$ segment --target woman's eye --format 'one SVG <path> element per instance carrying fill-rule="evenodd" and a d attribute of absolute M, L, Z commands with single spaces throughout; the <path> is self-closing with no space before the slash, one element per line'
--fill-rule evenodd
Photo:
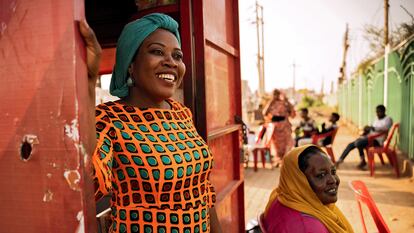
<path fill-rule="evenodd" d="M 336 169 L 333 169 L 331 172 L 332 175 L 336 175 Z"/>
<path fill-rule="evenodd" d="M 151 51 L 152 54 L 159 55 L 163 55 L 163 51 L 159 49 L 155 49 Z"/>
<path fill-rule="evenodd" d="M 173 54 L 174 59 L 178 60 L 182 60 L 183 56 L 184 55 L 180 53 L 177 53 Z"/>
<path fill-rule="evenodd" d="M 322 174 L 317 174 L 317 176 L 316 177 L 320 179 L 324 177 L 326 174 L 324 173 L 320 173 Z"/>

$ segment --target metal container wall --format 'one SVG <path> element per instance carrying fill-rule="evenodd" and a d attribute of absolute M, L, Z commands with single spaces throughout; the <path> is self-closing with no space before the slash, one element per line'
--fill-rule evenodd
<path fill-rule="evenodd" d="M 240 69 L 238 0 L 227 1 L 217 0 L 203 1 L 193 2 L 196 42 L 197 82 L 203 82 L 204 95 L 197 96 L 198 107 L 205 115 L 201 123 L 206 129 L 209 146 L 214 154 L 215 164 L 211 179 L 218 192 L 216 209 L 224 232 L 234 233 L 243 232 L 245 228 L 244 217 L 244 197 L 243 166 L 241 160 L 239 134 L 240 127 L 235 122 L 235 115 L 241 116 L 241 88 Z"/>
<path fill-rule="evenodd" d="M 25 233 L 56 232 L 96 232 L 95 205 L 93 194 L 93 184 L 89 178 L 92 173 L 89 156 L 94 140 L 94 119 L 87 117 L 91 108 L 88 103 L 87 80 L 83 44 L 78 32 L 76 21 L 83 17 L 85 1 L 26 1 L 4 0 L 0 2 L 0 75 L 4 83 L 0 86 L 2 119 L 1 125 L 4 130 L 0 133 L 0 167 L 1 173 L 0 214 L 1 232 Z M 241 115 L 241 91 L 239 46 L 238 1 L 222 1 L 182 0 L 175 5 L 160 7 L 179 20 L 187 69 L 186 79 L 183 87 L 185 103 L 193 110 L 195 121 L 200 132 L 207 140 L 215 157 L 215 165 L 211 179 L 217 190 L 217 210 L 224 232 L 244 232 L 244 213 L 243 168 L 241 161 L 239 133 L 240 126 L 234 122 L 234 115 Z M 110 36 L 105 46 L 101 73 L 111 73 L 115 43 Z M 120 30 L 117 25 L 111 25 L 116 18 L 110 17 L 101 21 L 108 35 L 117 34 L 112 29 Z M 104 4 L 108 2 L 87 1 L 86 4 Z M 119 11 L 105 8 L 103 14 Z M 157 12 L 156 7 L 147 12 Z"/>
<path fill-rule="evenodd" d="M 0 109 L 1 115 L 0 128 L 0 206 L 0 232 L 15 233 L 32 233 L 57 232 L 62 233 L 85 232 L 96 232 L 95 207 L 91 177 L 90 155 L 95 141 L 94 126 L 94 110 L 88 101 L 87 74 L 85 63 L 85 53 L 82 40 L 79 34 L 76 21 L 83 17 L 83 1 L 51 1 L 47 0 L 27 1 L 1 0 L 0 5 L 0 76 L 3 82 L 0 86 L 1 100 Z"/>

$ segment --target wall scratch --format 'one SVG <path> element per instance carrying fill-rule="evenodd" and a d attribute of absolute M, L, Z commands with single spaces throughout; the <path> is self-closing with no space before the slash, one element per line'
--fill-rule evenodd
<path fill-rule="evenodd" d="M 49 202 L 53 200 L 53 192 L 52 192 L 48 189 L 45 193 L 43 197 L 43 202 Z"/>
<path fill-rule="evenodd" d="M 76 217 L 78 219 L 79 223 L 79 224 L 75 232 L 76 233 L 85 233 L 84 218 L 83 211 L 79 211 Z"/>

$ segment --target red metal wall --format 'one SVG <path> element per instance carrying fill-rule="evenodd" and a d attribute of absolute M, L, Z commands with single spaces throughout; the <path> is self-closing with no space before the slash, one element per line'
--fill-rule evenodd
<path fill-rule="evenodd" d="M 240 155 L 239 125 L 235 124 L 235 115 L 241 116 L 241 90 L 239 46 L 239 30 L 238 1 L 208 0 L 210 1 L 193 1 L 196 42 L 196 57 L 197 83 L 203 82 L 204 92 L 197 96 L 197 100 L 205 114 L 205 127 L 209 145 L 214 155 L 214 168 L 211 179 L 217 190 L 217 210 L 224 232 L 244 232 L 244 203 L 243 170 Z"/>
<path fill-rule="evenodd" d="M 3 82 L 0 86 L 0 110 L 1 114 L 0 149 L 0 216 L 1 232 L 95 232 L 95 211 L 90 174 L 89 156 L 94 138 L 93 108 L 88 102 L 86 73 L 83 46 L 77 30 L 76 20 L 84 16 L 83 1 L 54 1 L 40 0 L 32 1 L 0 0 L 0 76 Z M 217 209 L 224 232 L 244 232 L 243 172 L 240 157 L 239 125 L 234 123 L 234 115 L 241 115 L 238 13 L 238 1 L 208 0 L 181 0 L 178 7 L 161 8 L 179 17 L 187 72 L 183 89 L 185 102 L 193 111 L 197 126 L 201 134 L 207 138 L 215 157 L 215 167 L 211 179 L 217 190 Z M 111 72 L 114 49 L 106 48 L 103 55 L 105 59 L 101 65 L 101 73 Z M 23 151 L 32 148 L 29 159 L 25 162 L 21 157 L 21 149 L 24 139 L 28 143 Z"/>
<path fill-rule="evenodd" d="M 34 232 L 38 233 L 51 232 L 96 232 L 95 209 L 93 200 L 92 183 L 89 179 L 91 173 L 89 159 L 89 154 L 93 145 L 93 110 L 88 102 L 86 73 L 83 47 L 75 21 L 83 16 L 83 0 L 61 1 L 40 0 L 32 1 L 0 0 L 0 75 L 2 82 L 0 89 L 0 200 L 0 231 L 18 233 Z M 22 152 L 29 158 L 25 160 L 20 156 L 23 140 L 27 142 Z"/>

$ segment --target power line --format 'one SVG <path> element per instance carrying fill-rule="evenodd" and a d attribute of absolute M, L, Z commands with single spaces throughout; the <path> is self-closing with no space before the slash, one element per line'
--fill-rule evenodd
<path fill-rule="evenodd" d="M 380 23 L 378 23 L 380 19 L 380 16 L 378 14 L 383 5 L 381 1 L 379 1 L 377 8 L 373 16 L 371 16 L 370 24 L 373 25 L 377 26 Z"/>

